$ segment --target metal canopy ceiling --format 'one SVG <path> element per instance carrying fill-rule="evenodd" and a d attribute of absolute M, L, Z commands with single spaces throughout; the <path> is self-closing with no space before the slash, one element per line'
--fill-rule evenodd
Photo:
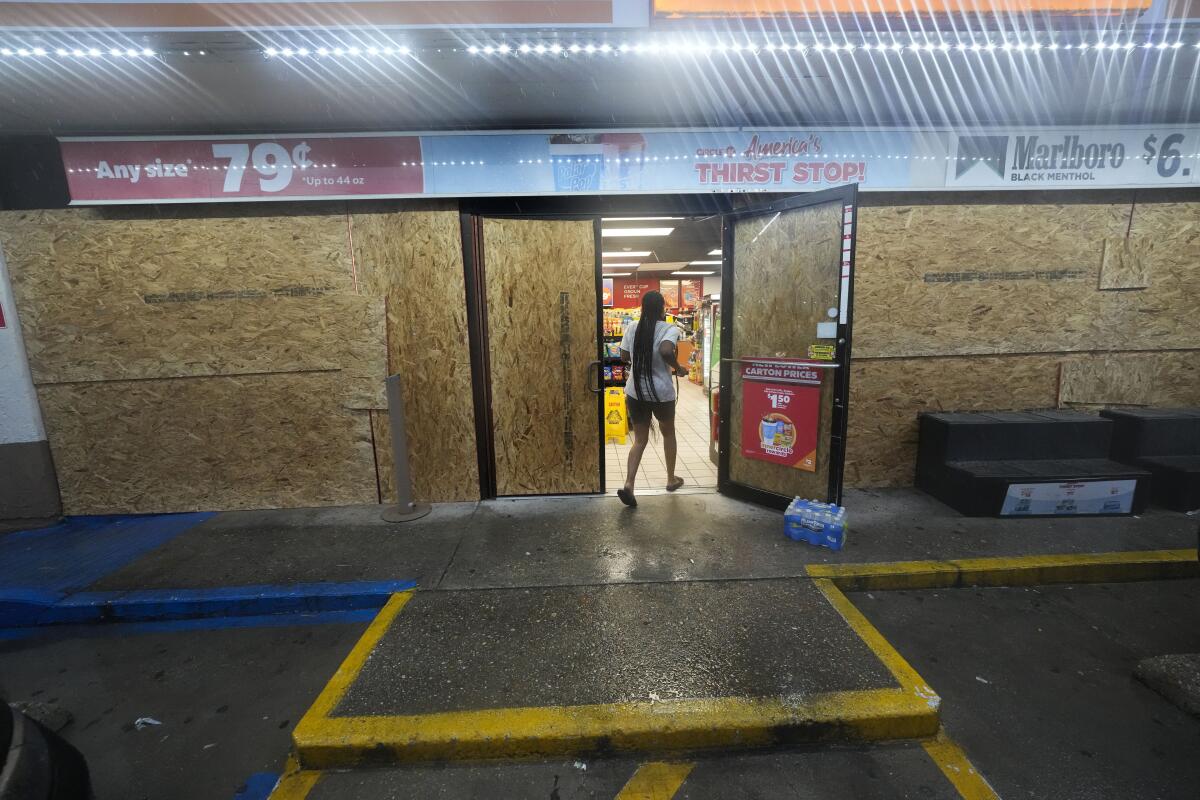
<path fill-rule="evenodd" d="M 970 127 L 984 125 L 1087 125 L 1194 122 L 1200 120 L 1197 93 L 1200 29 L 1174 29 L 1170 33 L 1126 31 L 1123 35 L 1143 43 L 1167 35 L 1187 43 L 1176 50 L 971 52 L 738 52 L 560 57 L 470 55 L 464 48 L 484 40 L 434 32 L 411 33 L 402 38 L 417 51 L 406 58 L 269 58 L 262 53 L 271 42 L 234 35 L 146 40 L 161 56 L 139 59 L 0 58 L 0 134 L 149 134 L 486 129 L 565 127 L 864 126 Z M 487 41 L 576 41 L 576 33 L 487 31 Z M 1086 27 L 1057 35 L 1064 41 L 1088 38 Z M 609 31 L 590 41 L 615 40 L 623 34 Z"/>

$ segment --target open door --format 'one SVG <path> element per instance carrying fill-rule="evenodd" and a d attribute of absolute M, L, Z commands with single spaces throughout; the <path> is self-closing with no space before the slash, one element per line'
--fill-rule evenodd
<path fill-rule="evenodd" d="M 472 235 L 466 246 L 476 267 L 468 282 L 476 395 L 477 437 L 480 442 L 481 492 L 484 497 L 603 492 L 602 411 L 600 360 L 599 222 L 591 220 L 471 217 Z"/>
<path fill-rule="evenodd" d="M 785 508 L 794 496 L 840 503 L 845 452 L 852 309 L 852 282 L 857 186 L 852 185 L 795 197 L 724 216 L 723 225 L 723 258 L 721 343 L 719 492 L 776 508 Z"/>

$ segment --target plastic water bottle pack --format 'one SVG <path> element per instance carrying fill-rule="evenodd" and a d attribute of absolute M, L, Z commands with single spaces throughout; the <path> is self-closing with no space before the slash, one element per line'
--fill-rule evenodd
<path fill-rule="evenodd" d="M 845 508 L 839 506 L 796 497 L 785 511 L 785 534 L 791 539 L 829 548 L 833 550 L 841 550 L 844 544 L 846 532 Z"/>

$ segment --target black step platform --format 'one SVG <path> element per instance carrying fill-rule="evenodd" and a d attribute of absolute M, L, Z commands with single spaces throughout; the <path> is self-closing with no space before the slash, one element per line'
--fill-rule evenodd
<path fill-rule="evenodd" d="M 930 413 L 921 415 L 916 485 L 967 516 L 993 516 L 1110 515 L 1140 513 L 1150 500 L 1151 472 L 1141 466 L 1119 463 L 1108 458 L 1115 424 L 1109 419 L 1074 411 L 1052 410 L 1029 412 L 996 412 Z"/>
<path fill-rule="evenodd" d="M 1123 462 L 1150 470 L 1154 477 L 1154 503 L 1176 511 L 1188 511 L 1200 508 L 1200 408 L 1120 408 L 1102 410 L 1101 415 L 1114 423 L 1112 456 Z"/>

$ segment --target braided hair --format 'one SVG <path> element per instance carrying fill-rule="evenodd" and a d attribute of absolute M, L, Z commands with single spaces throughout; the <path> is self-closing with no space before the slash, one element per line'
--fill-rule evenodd
<path fill-rule="evenodd" d="M 653 402 L 660 402 L 653 381 L 653 365 L 655 336 L 658 322 L 665 320 L 665 299 L 659 291 L 649 291 L 642 297 L 641 316 L 636 328 L 632 356 L 632 364 L 634 383 L 639 400 Z"/>

